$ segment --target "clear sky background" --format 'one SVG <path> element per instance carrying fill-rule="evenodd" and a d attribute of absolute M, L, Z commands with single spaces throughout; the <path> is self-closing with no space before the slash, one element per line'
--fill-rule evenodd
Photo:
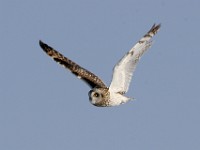
<path fill-rule="evenodd" d="M 200 24 L 200 0 L 153 0 L 77 0 L 43 1 L 39 0 L 29 1 L 25 0 L 17 1 L 1 0 L 0 5 L 0 95 L 0 150 L 62 150 L 71 149 L 104 150 L 111 149 L 120 150 L 124 149 L 129 150 L 135 149 L 140 150 L 200 150 L 200 50 L 199 46 Z M 89 104 L 88 95 L 89 87 L 66 70 L 50 59 L 41 49 L 38 43 L 40 39 L 58 50 L 68 57 L 99 76 L 109 86 L 111 79 L 113 67 L 118 61 L 151 27 L 155 23 L 162 23 L 161 31 L 155 36 L 153 46 L 142 58 L 137 68 L 127 96 L 136 98 L 136 100 L 118 107 L 106 108 L 99 108 Z"/>

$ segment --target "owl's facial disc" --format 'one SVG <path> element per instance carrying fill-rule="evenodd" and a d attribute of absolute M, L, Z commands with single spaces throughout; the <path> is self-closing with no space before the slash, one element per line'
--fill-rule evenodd
<path fill-rule="evenodd" d="M 97 103 L 99 103 L 101 100 L 102 94 L 98 92 L 100 91 L 94 90 L 90 90 L 88 94 L 90 102 L 94 105 Z"/>

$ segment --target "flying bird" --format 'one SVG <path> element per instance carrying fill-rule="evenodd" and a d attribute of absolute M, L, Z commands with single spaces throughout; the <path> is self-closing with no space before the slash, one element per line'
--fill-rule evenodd
<path fill-rule="evenodd" d="M 89 99 L 92 104 L 99 107 L 106 107 L 117 106 L 121 104 L 123 104 L 133 99 L 126 96 L 124 95 L 126 94 L 129 88 L 130 83 L 137 64 L 139 60 L 144 53 L 144 52 L 148 50 L 152 44 L 152 37 L 157 33 L 161 26 L 160 24 L 156 25 L 155 23 L 148 32 L 126 53 L 119 61 L 115 66 L 113 70 L 112 80 L 110 85 L 108 88 L 106 85 L 100 78 L 91 72 L 77 64 L 60 53 L 53 48 L 41 41 L 39 41 L 39 43 L 41 47 L 44 51 L 48 55 L 55 60 L 55 61 L 71 71 L 76 76 L 84 81 L 89 85 L 91 89 L 88 94 L 89 95 Z"/>

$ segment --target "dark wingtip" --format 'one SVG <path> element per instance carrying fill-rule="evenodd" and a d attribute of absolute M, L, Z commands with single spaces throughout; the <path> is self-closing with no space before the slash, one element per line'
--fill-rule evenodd
<path fill-rule="evenodd" d="M 52 48 L 40 40 L 39 39 L 39 44 L 42 49 L 43 49 L 47 54 L 49 50 L 54 49 Z"/>
<path fill-rule="evenodd" d="M 39 40 L 39 44 L 42 49 L 45 49 L 46 45 L 46 44 L 41 41 L 42 40 Z"/>
<path fill-rule="evenodd" d="M 157 33 L 161 26 L 161 24 L 156 25 L 155 22 L 152 27 L 149 31 L 149 33 L 152 32 L 155 34 Z"/>
<path fill-rule="evenodd" d="M 160 30 L 161 24 L 162 23 L 159 23 L 159 24 L 154 27 L 158 30 L 159 28 Z"/>
<path fill-rule="evenodd" d="M 39 41 L 39 45 L 43 44 L 43 43 L 40 39 Z"/>

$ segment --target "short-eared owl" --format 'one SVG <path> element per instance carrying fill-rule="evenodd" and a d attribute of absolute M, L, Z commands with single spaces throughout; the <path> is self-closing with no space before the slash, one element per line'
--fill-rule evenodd
<path fill-rule="evenodd" d="M 141 38 L 131 50 L 127 52 L 115 66 L 113 71 L 113 75 L 111 83 L 109 87 L 107 87 L 103 81 L 98 77 L 94 74 L 87 70 L 83 68 L 71 60 L 64 56 L 54 49 L 41 41 L 39 43 L 42 49 L 51 57 L 57 62 L 62 65 L 66 68 L 68 69 L 79 78 L 83 80 L 89 85 L 91 89 L 88 94 L 89 95 L 89 99 L 92 104 L 99 107 L 103 107 L 116 106 L 125 103 L 130 100 L 132 99 L 123 95 L 128 91 L 128 90 L 133 74 L 134 71 L 139 60 L 142 55 L 152 44 L 151 38 L 157 33 L 160 27 L 160 25 L 161 24 L 157 25 L 154 24 L 150 30 Z"/>

